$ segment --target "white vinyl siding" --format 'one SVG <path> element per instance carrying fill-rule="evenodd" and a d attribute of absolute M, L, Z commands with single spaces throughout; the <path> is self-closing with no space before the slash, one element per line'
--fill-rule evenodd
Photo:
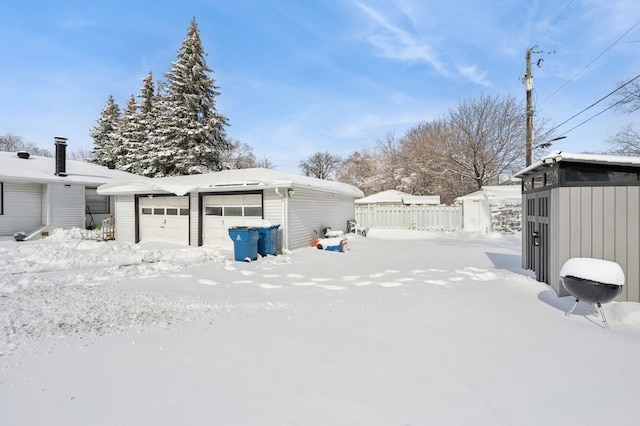
<path fill-rule="evenodd" d="M 4 206 L 3 213 L 0 217 L 0 235 L 12 235 L 16 232 L 23 231 L 28 233 L 36 230 L 43 226 L 42 213 L 42 201 L 43 185 L 38 183 L 10 182 L 5 181 L 2 186 Z"/>
<path fill-rule="evenodd" d="M 116 240 L 131 243 L 136 243 L 136 230 L 135 225 L 136 221 L 135 217 L 136 217 L 135 199 L 134 195 L 117 195 L 115 204 L 116 220 L 115 228 L 116 236 Z"/>
<path fill-rule="evenodd" d="M 190 199 L 190 228 L 189 232 L 190 238 L 190 245 L 194 246 L 198 246 L 200 243 L 200 229 L 199 206 L 199 194 L 196 192 L 194 192 L 189 195 Z"/>
<path fill-rule="evenodd" d="M 76 227 L 85 228 L 85 193 L 83 185 L 63 184 L 49 184 L 49 195 L 52 206 L 49 224 L 52 229 L 59 228 L 72 228 Z"/>
<path fill-rule="evenodd" d="M 296 188 L 294 192 L 289 199 L 289 249 L 295 249 L 311 245 L 316 237 L 315 230 L 320 230 L 325 227 L 329 227 L 333 230 L 346 232 L 347 220 L 355 218 L 355 207 L 353 197 L 344 196 L 339 194 Z"/>

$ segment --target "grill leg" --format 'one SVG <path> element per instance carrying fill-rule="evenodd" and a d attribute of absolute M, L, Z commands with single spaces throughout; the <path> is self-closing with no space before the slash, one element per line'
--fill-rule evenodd
<path fill-rule="evenodd" d="M 579 299 L 576 299 L 575 303 L 571 309 L 565 314 L 565 317 L 569 317 L 569 315 L 571 315 L 577 306 L 579 302 Z"/>
<path fill-rule="evenodd" d="M 605 316 L 600 302 L 597 302 L 597 307 L 599 311 L 603 321 L 606 328 L 609 329 L 608 323 Z"/>

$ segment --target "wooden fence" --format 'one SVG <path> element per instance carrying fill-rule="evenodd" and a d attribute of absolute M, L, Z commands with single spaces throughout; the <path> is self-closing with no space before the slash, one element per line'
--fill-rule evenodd
<path fill-rule="evenodd" d="M 425 231 L 452 231 L 462 229 L 462 206 L 423 206 L 411 205 L 407 206 L 403 205 L 356 205 L 355 212 L 356 216 L 356 220 L 361 227 L 368 228 L 407 229 Z"/>

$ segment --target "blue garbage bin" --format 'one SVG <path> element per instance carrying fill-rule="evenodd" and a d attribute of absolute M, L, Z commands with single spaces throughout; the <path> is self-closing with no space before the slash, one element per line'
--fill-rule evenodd
<path fill-rule="evenodd" d="M 263 256 L 268 255 L 277 255 L 277 230 L 280 225 L 274 225 L 274 226 L 258 228 L 259 232 L 259 237 L 257 249 L 258 253 Z"/>
<path fill-rule="evenodd" d="M 236 261 L 249 261 L 257 259 L 257 246 L 259 235 L 258 228 L 254 227 L 239 226 L 229 228 L 228 232 L 230 237 L 234 243 L 234 257 Z"/>

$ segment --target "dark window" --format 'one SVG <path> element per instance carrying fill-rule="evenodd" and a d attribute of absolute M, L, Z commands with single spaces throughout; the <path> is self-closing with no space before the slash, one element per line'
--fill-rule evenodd
<path fill-rule="evenodd" d="M 164 215 L 165 213 L 165 209 L 163 208 L 154 208 L 153 210 L 153 214 L 156 215 Z"/>
<path fill-rule="evenodd" d="M 222 207 L 205 207 L 205 215 L 211 215 L 218 216 L 222 216 Z"/>
<path fill-rule="evenodd" d="M 181 208 L 180 211 L 180 215 L 184 215 L 188 216 L 189 214 L 189 209 L 187 208 Z"/>
<path fill-rule="evenodd" d="M 600 182 L 623 183 L 634 183 L 639 181 L 639 176 L 637 172 L 618 170 L 612 170 L 592 168 L 571 167 L 565 169 L 565 179 L 567 183 Z"/>
<path fill-rule="evenodd" d="M 243 216 L 242 207 L 238 206 L 233 206 L 235 207 L 225 207 L 224 210 L 224 215 L 227 216 Z"/>
<path fill-rule="evenodd" d="M 150 208 L 142 208 L 141 211 L 142 209 L 142 214 L 145 215 L 151 215 L 152 213 L 152 209 Z"/>
<path fill-rule="evenodd" d="M 260 207 L 248 206 L 244 208 L 244 216 L 251 216 L 262 217 L 262 207 Z"/>
<path fill-rule="evenodd" d="M 523 181 L 524 191 L 530 190 L 533 189 L 533 179 L 531 178 L 524 178 Z"/>
<path fill-rule="evenodd" d="M 166 210 L 166 214 L 169 215 L 178 215 L 178 209 L 176 208 L 167 208 Z"/>
<path fill-rule="evenodd" d="M 544 186 L 544 174 L 540 174 L 534 177 L 533 186 L 534 189 L 540 188 Z"/>
<path fill-rule="evenodd" d="M 97 188 L 85 188 L 85 201 L 86 205 L 87 213 L 100 214 L 110 214 L 110 200 L 108 195 L 102 195 L 97 193 Z"/>
<path fill-rule="evenodd" d="M 553 168 L 546 173 L 545 184 L 547 186 L 553 185 L 557 185 L 558 183 L 558 170 L 557 168 Z"/>

